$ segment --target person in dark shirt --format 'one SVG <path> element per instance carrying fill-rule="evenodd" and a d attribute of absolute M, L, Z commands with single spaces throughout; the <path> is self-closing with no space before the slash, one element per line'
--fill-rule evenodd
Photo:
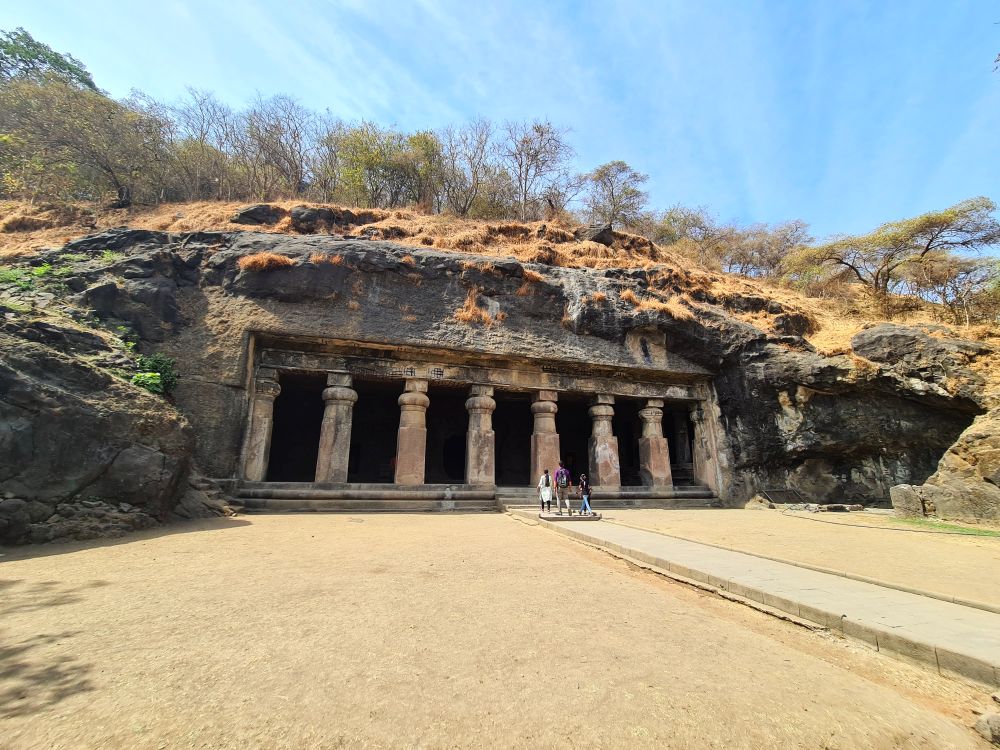
<path fill-rule="evenodd" d="M 589 516 L 594 514 L 590 505 L 591 487 L 589 480 L 586 474 L 581 474 L 579 478 L 578 492 L 582 500 L 580 511 L 581 516 L 585 511 Z"/>

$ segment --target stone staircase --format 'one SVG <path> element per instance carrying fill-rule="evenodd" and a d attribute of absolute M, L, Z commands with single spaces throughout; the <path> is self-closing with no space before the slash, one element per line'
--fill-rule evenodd
<path fill-rule="evenodd" d="M 308 512 L 496 512 L 500 510 L 493 487 L 477 487 L 462 485 L 434 485 L 406 486 L 390 484 L 333 484 L 277 482 L 237 482 L 228 487 L 231 498 L 230 505 L 245 513 Z"/>
<path fill-rule="evenodd" d="M 623 487 L 610 490 L 594 489 L 591 504 L 595 511 L 626 508 L 647 508 L 670 509 L 720 507 L 717 496 L 706 486 L 694 484 L 669 488 L 635 487 Z M 534 488 L 514 487 L 497 487 L 496 492 L 497 503 L 505 510 L 538 509 L 537 492 Z M 575 492 L 571 490 L 571 502 L 574 508 L 579 506 L 580 501 Z"/>

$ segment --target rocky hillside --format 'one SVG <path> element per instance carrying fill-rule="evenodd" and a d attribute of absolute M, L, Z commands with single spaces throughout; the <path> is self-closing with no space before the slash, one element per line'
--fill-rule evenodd
<path fill-rule="evenodd" d="M 970 453 L 978 455 L 993 418 L 989 381 L 997 356 L 990 345 L 962 340 L 944 327 L 870 326 L 854 336 L 849 352 L 824 356 L 806 338 L 818 325 L 811 312 L 752 285 L 693 270 L 651 246 L 631 268 L 557 265 L 560 259 L 524 248 L 505 257 L 379 240 L 375 232 L 330 232 L 329 219 L 320 219 L 328 232 L 302 235 L 240 231 L 179 233 L 129 229 L 107 231 L 7 260 L 0 283 L 4 344 L 0 351 L 0 403 L 5 431 L 0 442 L 0 517 L 7 542 L 111 531 L 152 522 L 179 508 L 186 516 L 212 506 L 187 490 L 192 464 L 213 476 L 226 476 L 233 468 L 239 440 L 218 431 L 220 416 L 238 403 L 233 388 L 243 382 L 230 357 L 251 327 L 310 336 L 341 330 L 363 338 L 535 356 L 558 350 L 568 360 L 616 363 L 631 331 L 655 331 L 665 336 L 667 349 L 711 372 L 729 445 L 729 502 L 739 503 L 763 488 L 791 486 L 814 499 L 887 502 L 893 485 L 956 486 L 996 481 L 989 471 L 967 472 Z M 176 358 L 181 375 L 175 406 L 128 383 L 137 352 L 162 351 Z M 625 237 L 610 233 L 553 244 L 551 253 L 595 259 L 594 244 L 609 252 Z M 996 519 L 998 502 L 938 503 L 932 509 L 950 517 Z M 318 226 L 300 211 L 295 221 L 302 231 Z M 543 244 L 548 227 L 527 228 Z"/>

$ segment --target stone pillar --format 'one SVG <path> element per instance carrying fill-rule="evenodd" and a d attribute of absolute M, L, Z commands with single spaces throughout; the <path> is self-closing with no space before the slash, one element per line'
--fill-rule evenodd
<path fill-rule="evenodd" d="M 277 379 L 277 371 L 269 368 L 260 368 L 255 377 L 253 398 L 250 408 L 250 417 L 244 451 L 244 478 L 249 481 L 265 481 L 267 472 L 273 425 L 273 412 L 274 402 L 281 389 Z"/>
<path fill-rule="evenodd" d="M 707 469 L 707 464 L 710 459 L 708 452 L 708 445 L 704 428 L 704 412 L 700 404 L 690 406 L 690 420 L 693 431 L 691 436 L 693 445 L 693 453 L 691 457 L 693 480 L 704 482 Z"/>
<path fill-rule="evenodd" d="M 643 485 L 655 487 L 672 486 L 672 481 L 668 440 L 663 435 L 662 422 L 664 402 L 660 399 L 648 399 L 645 407 L 638 412 L 642 421 L 642 435 L 639 439 L 640 474 Z"/>
<path fill-rule="evenodd" d="M 414 485 L 424 484 L 425 475 L 426 429 L 426 411 L 430 402 L 426 392 L 428 388 L 428 381 L 424 379 L 407 379 L 404 393 L 397 399 L 401 410 L 397 442 L 395 477 L 395 484 Z"/>
<path fill-rule="evenodd" d="M 688 431 L 688 413 L 681 411 L 674 411 L 673 413 L 675 436 L 675 450 L 678 464 L 692 463 L 691 447 L 691 443 Z"/>
<path fill-rule="evenodd" d="M 466 483 L 470 485 L 495 485 L 495 434 L 492 428 L 492 414 L 496 407 L 496 401 L 492 398 L 494 391 L 492 386 L 475 385 L 470 388 L 470 396 L 465 404 L 469 417 L 467 436 L 466 465 Z"/>
<path fill-rule="evenodd" d="M 609 487 L 620 487 L 621 483 L 618 444 L 617 438 L 613 435 L 612 420 L 614 413 L 614 395 L 599 394 L 594 397 L 594 402 L 589 411 L 592 420 L 592 433 L 589 443 L 590 480 L 594 486 Z"/>
<path fill-rule="evenodd" d="M 327 387 L 323 392 L 325 407 L 320 436 L 318 456 L 315 475 L 315 482 L 325 482 L 342 483 L 347 482 L 350 451 L 353 406 L 359 396 L 351 387 L 351 374 L 344 372 L 332 372 L 327 375 Z"/>
<path fill-rule="evenodd" d="M 555 417 L 558 408 L 557 404 L 558 392 L 550 390 L 540 390 L 534 394 L 531 409 L 534 419 L 534 426 L 531 441 L 531 484 L 537 483 L 545 468 L 548 468 L 552 477 L 557 468 L 560 455 L 559 435 L 556 430 Z"/>

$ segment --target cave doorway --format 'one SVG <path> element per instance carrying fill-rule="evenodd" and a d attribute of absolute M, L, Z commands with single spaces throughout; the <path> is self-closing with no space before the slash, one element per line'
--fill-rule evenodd
<path fill-rule="evenodd" d="M 400 411 L 397 399 L 403 390 L 403 381 L 367 381 L 355 379 L 353 387 L 359 397 L 353 408 L 350 455 L 348 470 L 348 483 L 393 483 L 395 479 L 395 462 Z"/>
<path fill-rule="evenodd" d="M 617 440 L 619 457 L 621 486 L 636 487 L 642 485 L 640 470 L 639 447 L 639 439 L 642 434 L 641 420 L 638 413 L 643 404 L 639 400 L 622 397 L 618 397 L 614 406 L 614 415 L 612 421 L 612 431 Z"/>
<path fill-rule="evenodd" d="M 425 483 L 430 484 L 464 484 L 467 441 L 468 415 L 465 406 L 467 394 L 464 389 L 431 386 L 428 391 L 429 405 L 426 418 L 427 436 L 425 459 Z"/>
<path fill-rule="evenodd" d="M 690 418 L 690 408 L 686 405 L 674 405 L 666 404 L 663 413 L 663 429 L 664 435 L 668 440 L 672 480 L 674 485 L 692 485 L 696 483 L 694 474 L 693 455 L 693 446 L 694 428 Z"/>
<path fill-rule="evenodd" d="M 533 416 L 530 411 L 531 401 L 530 394 L 515 392 L 497 392 L 494 397 L 497 405 L 493 418 L 493 426 L 495 434 L 495 467 L 496 485 L 505 487 L 524 486 L 533 486 L 539 479 L 530 477 L 531 449 L 531 436 L 533 432 Z"/>
<path fill-rule="evenodd" d="M 589 413 L 589 398 L 583 395 L 560 393 L 556 418 L 556 426 L 560 442 L 560 458 L 570 472 L 574 485 L 577 484 L 581 473 L 590 474 L 589 459 L 589 441 L 592 429 Z M 559 467 L 549 467 L 553 472 Z"/>
<path fill-rule="evenodd" d="M 324 374 L 296 373 L 283 373 L 279 374 L 280 392 L 274 402 L 273 427 L 266 480 L 274 482 L 314 482 L 324 407 L 322 393 L 326 385 L 326 378 Z"/>

